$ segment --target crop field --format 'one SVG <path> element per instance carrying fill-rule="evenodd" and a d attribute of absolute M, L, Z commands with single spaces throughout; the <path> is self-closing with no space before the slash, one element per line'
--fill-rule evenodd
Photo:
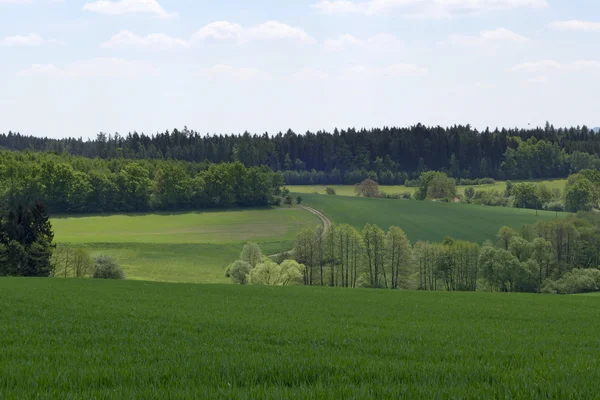
<path fill-rule="evenodd" d="M 548 220 L 562 217 L 568 214 L 539 211 L 537 217 L 535 210 L 483 206 L 425 201 L 403 200 L 373 199 L 357 197 L 334 196 L 307 194 L 303 196 L 305 204 L 326 214 L 333 222 L 349 224 L 361 230 L 366 223 L 375 223 L 385 230 L 394 224 L 403 229 L 413 243 L 418 240 L 441 241 L 447 236 L 459 239 L 482 243 L 486 240 L 494 240 L 499 228 L 505 225 L 518 229 L 527 224 L 532 224 L 540 220 Z"/>
<path fill-rule="evenodd" d="M 287 187 L 294 193 L 325 194 L 325 188 L 330 187 L 334 188 L 338 196 L 355 196 L 354 185 L 295 185 Z M 476 190 L 491 190 L 504 191 L 506 187 L 506 182 L 499 181 L 489 185 L 465 186 L 457 186 L 457 192 L 462 195 L 467 187 L 472 187 Z M 381 185 L 380 190 L 389 194 L 403 193 L 410 192 L 411 194 L 415 192 L 416 188 L 412 187 L 408 187 L 401 185 L 397 185 L 391 186 Z M 557 189 L 564 190 L 567 180 L 561 180 L 537 181 L 530 181 L 533 183 L 546 185 L 550 189 L 559 188 Z M 517 184 L 517 181 L 512 182 Z"/>
<path fill-rule="evenodd" d="M 2 278 L 0 282 L 0 336 L 3 350 L 0 359 L 0 398 L 125 398 L 129 399 L 172 398 L 403 398 L 595 398 L 600 390 L 600 299 L 582 296 L 567 297 L 511 294 L 371 291 L 297 287 L 276 288 L 113 281 Z"/>
<path fill-rule="evenodd" d="M 71 244 L 88 248 L 93 255 L 103 254 L 115 257 L 124 269 L 128 279 L 179 282 L 224 283 L 229 281 L 224 275 L 225 267 L 237 258 L 245 242 L 252 241 L 259 243 L 266 254 L 274 254 L 290 249 L 297 233 L 307 227 L 317 227 L 321 221 L 315 216 L 301 208 L 283 208 L 184 213 L 142 214 L 53 218 L 52 222 L 55 232 L 55 242 Z"/>

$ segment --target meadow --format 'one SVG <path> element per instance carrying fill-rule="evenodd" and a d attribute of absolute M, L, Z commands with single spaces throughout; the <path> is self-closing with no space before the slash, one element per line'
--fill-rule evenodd
<path fill-rule="evenodd" d="M 499 228 L 505 225 L 518 229 L 527 224 L 533 224 L 537 221 L 559 218 L 568 214 L 540 211 L 522 209 L 424 201 L 379 199 L 344 196 L 333 196 L 310 194 L 302 195 L 304 204 L 323 212 L 335 223 L 344 223 L 349 224 L 360 230 L 368 223 L 376 224 L 385 230 L 394 225 L 402 228 L 413 243 L 419 240 L 439 242 L 448 236 L 458 239 L 482 243 L 487 240 L 494 240 Z"/>
<path fill-rule="evenodd" d="M 575 296 L 567 297 L 511 294 L 379 291 L 297 287 L 276 288 L 113 281 L 2 278 L 0 282 L 0 340 L 3 346 L 0 361 L 0 398 L 118 398 L 137 399 L 160 398 L 253 398 L 270 399 L 293 398 L 462 398 L 595 398 L 600 390 L 600 303 L 596 297 Z"/>
<path fill-rule="evenodd" d="M 136 214 L 100 216 L 69 216 L 52 218 L 56 243 L 85 247 L 94 255 L 112 255 L 123 267 L 128 279 L 175 282 L 228 283 L 224 273 L 226 266 L 237 259 L 244 244 L 250 240 L 259 243 L 266 254 L 273 254 L 289 250 L 298 232 L 306 228 L 319 226 L 320 220 L 316 216 L 300 208 L 274 208 L 186 213 Z"/>
<path fill-rule="evenodd" d="M 325 194 L 325 190 L 327 187 L 331 187 L 335 189 L 338 196 L 355 196 L 354 185 L 296 185 L 287 187 L 293 192 L 303 194 L 303 193 L 314 194 Z M 476 190 L 483 190 L 487 191 L 492 190 L 496 190 L 502 192 L 506 189 L 506 182 L 498 181 L 493 184 L 472 186 L 457 186 L 457 194 L 464 194 L 465 188 L 472 187 Z M 380 185 L 380 190 L 388 194 L 402 194 L 408 192 L 412 194 L 416 191 L 416 187 L 407 187 L 403 185 L 395 185 L 391 186 L 387 185 Z M 556 189 L 564 190 L 567 180 L 565 179 L 558 179 L 560 180 L 536 181 L 529 181 L 538 184 L 542 184 L 551 189 L 558 188 Z M 518 183 L 518 181 L 514 181 L 513 183 Z"/>

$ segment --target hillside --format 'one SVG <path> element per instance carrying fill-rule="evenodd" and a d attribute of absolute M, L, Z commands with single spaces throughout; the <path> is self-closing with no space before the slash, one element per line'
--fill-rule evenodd
<path fill-rule="evenodd" d="M 0 398 L 262 398 L 505 398 L 518 393 L 520 398 L 595 398 L 600 388 L 599 350 L 600 304 L 595 297 L 412 292 L 358 291 L 298 287 L 276 288 L 80 280 L 18 279 L 0 279 L 0 333 L 3 345 L 0 360 Z"/>
<path fill-rule="evenodd" d="M 526 224 L 532 224 L 539 220 L 550 220 L 567 214 L 539 211 L 537 217 L 535 210 L 431 202 L 427 201 L 373 199 L 355 197 L 302 194 L 305 204 L 325 213 L 334 223 L 346 223 L 352 225 L 358 229 L 362 229 L 366 223 L 375 223 L 385 230 L 394 224 L 403 229 L 413 243 L 418 240 L 435 241 L 442 241 L 446 236 L 481 243 L 487 240 L 493 240 L 499 228 L 505 225 L 518 228 Z"/>
<path fill-rule="evenodd" d="M 186 213 L 130 214 L 119 215 L 52 218 L 55 231 L 55 242 L 88 248 L 93 255 L 109 255 L 114 257 L 125 270 L 127 278 L 157 281 L 208 283 L 229 283 L 224 274 L 225 267 L 236 260 L 244 244 L 249 241 L 258 242 L 267 254 L 279 253 L 290 249 L 298 232 L 305 228 L 317 226 L 321 221 L 315 216 L 301 208 L 282 208 L 218 211 Z"/>

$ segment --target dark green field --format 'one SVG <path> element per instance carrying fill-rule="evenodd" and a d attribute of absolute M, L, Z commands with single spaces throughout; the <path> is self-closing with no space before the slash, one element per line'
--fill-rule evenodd
<path fill-rule="evenodd" d="M 292 398 L 450 398 L 465 399 L 596 398 L 600 390 L 600 298 L 582 296 L 569 297 L 483 293 L 403 292 L 295 287 L 279 288 L 153 283 L 129 281 L 56 280 L 48 279 L 0 279 L 0 399 L 54 398 L 63 399 L 236 398 L 271 399 Z"/>
<path fill-rule="evenodd" d="M 368 223 L 376 224 L 385 230 L 394 224 L 403 229 L 413 243 L 419 240 L 433 241 L 440 242 L 447 236 L 459 239 L 481 243 L 488 239 L 493 240 L 500 227 L 507 225 L 518 229 L 527 224 L 532 224 L 540 220 L 549 220 L 564 216 L 568 214 L 539 211 L 537 217 L 535 210 L 495 207 L 424 201 L 375 199 L 355 197 L 303 194 L 304 204 L 324 212 L 333 222 L 349 224 L 360 230 Z"/>

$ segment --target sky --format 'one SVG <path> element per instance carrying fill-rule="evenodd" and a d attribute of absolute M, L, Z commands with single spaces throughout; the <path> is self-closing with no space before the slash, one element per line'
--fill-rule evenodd
<path fill-rule="evenodd" d="M 600 125 L 600 0 L 151 0 L 0 0 L 0 133 L 11 131 L 34 136 L 94 138 L 98 133 L 161 132 L 186 126 L 201 133 L 274 133 L 291 129 L 298 133 L 347 127 L 366 128 L 389 126 L 470 124 L 478 128 L 543 126 L 547 120 L 557 126 Z"/>

